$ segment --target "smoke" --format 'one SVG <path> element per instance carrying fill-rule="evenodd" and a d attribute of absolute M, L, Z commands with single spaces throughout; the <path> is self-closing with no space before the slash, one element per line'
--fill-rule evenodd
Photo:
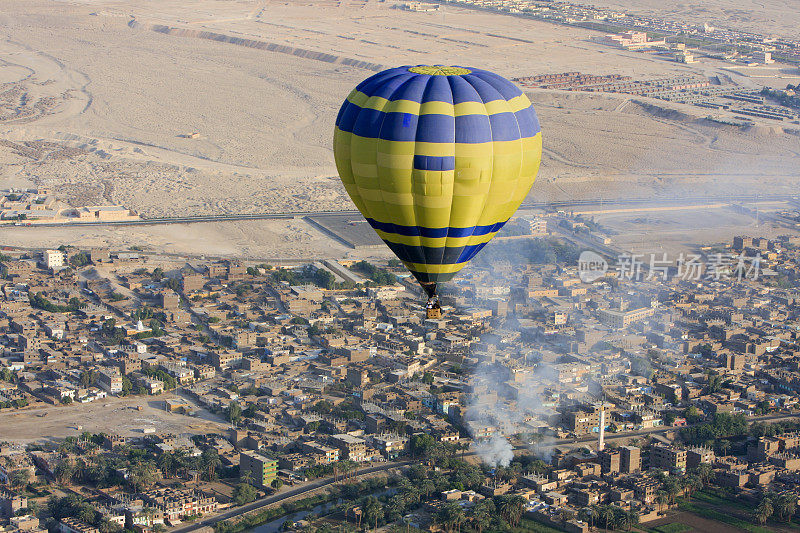
<path fill-rule="evenodd" d="M 553 411 L 544 405 L 543 389 L 553 382 L 551 369 L 542 365 L 529 365 L 519 359 L 508 359 L 501 362 L 482 362 L 476 368 L 471 380 L 473 396 L 465 414 L 464 420 L 474 440 L 474 450 L 485 463 L 494 466 L 507 466 L 513 458 L 513 447 L 509 439 L 513 435 L 534 433 L 534 426 L 538 424 L 545 425 Z M 550 455 L 548 444 L 554 443 L 553 437 L 545 436 L 533 442 L 524 443 L 538 457 L 548 460 Z"/>
<path fill-rule="evenodd" d="M 474 447 L 476 452 L 487 465 L 507 467 L 513 459 L 513 447 L 507 438 L 501 434 L 495 433 L 488 439 L 481 440 L 475 442 Z"/>

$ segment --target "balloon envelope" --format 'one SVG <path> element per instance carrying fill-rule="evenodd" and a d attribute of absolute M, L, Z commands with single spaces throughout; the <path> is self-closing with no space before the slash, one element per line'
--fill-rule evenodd
<path fill-rule="evenodd" d="M 533 184 L 541 159 L 541 134 L 538 118 L 528 98 L 510 81 L 493 73 L 475 68 L 418 65 L 389 69 L 364 80 L 349 95 L 339 111 L 334 136 L 334 153 L 338 172 L 350 197 L 373 228 L 430 294 L 435 292 L 435 283 L 449 280 L 492 239 L 518 208 Z"/>

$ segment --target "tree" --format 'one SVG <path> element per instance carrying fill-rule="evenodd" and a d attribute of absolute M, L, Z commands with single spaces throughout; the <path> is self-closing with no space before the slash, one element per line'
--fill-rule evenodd
<path fill-rule="evenodd" d="M 242 417 L 242 409 L 238 402 L 234 401 L 230 403 L 230 404 L 227 410 L 227 417 L 230 422 L 234 425 L 238 425 Z"/>
<path fill-rule="evenodd" d="M 510 524 L 515 527 L 521 518 L 525 507 L 525 499 L 517 495 L 512 496 L 503 496 L 499 497 L 498 509 L 501 516 Z"/>
<path fill-rule="evenodd" d="M 13 487 L 18 489 L 23 487 L 28 483 L 30 476 L 30 471 L 26 469 L 20 469 L 13 472 L 10 477 L 10 482 Z"/>
<path fill-rule="evenodd" d="M 719 453 L 723 456 L 727 455 L 730 451 L 731 447 L 731 443 L 728 439 L 723 439 L 719 441 L 717 446 Z"/>
<path fill-rule="evenodd" d="M 669 501 L 668 494 L 663 490 L 657 490 L 655 497 L 655 501 L 657 505 L 659 511 L 663 511 L 665 505 Z"/>
<path fill-rule="evenodd" d="M 214 481 L 217 477 L 217 469 L 221 467 L 222 463 L 216 450 L 212 448 L 208 448 L 202 452 L 201 458 L 206 475 L 206 479 L 209 481 Z"/>
<path fill-rule="evenodd" d="M 362 507 L 363 511 L 363 518 L 366 524 L 375 524 L 375 530 L 378 526 L 378 523 L 384 519 L 384 514 L 383 507 L 379 500 L 374 496 L 368 496 Z"/>
<path fill-rule="evenodd" d="M 88 265 L 91 261 L 89 255 L 85 252 L 79 252 L 71 257 L 69 260 L 70 264 L 77 269 L 77 268 L 81 268 Z"/>
<path fill-rule="evenodd" d="M 477 529 L 478 533 L 482 533 L 484 529 L 490 527 L 492 519 L 496 512 L 496 508 L 493 501 L 487 497 L 486 499 L 480 500 L 472 509 L 472 525 Z"/>
<path fill-rule="evenodd" d="M 127 376 L 123 375 L 122 378 L 122 388 L 121 395 L 126 396 L 130 394 L 133 390 L 133 385 L 131 381 Z"/>
<path fill-rule="evenodd" d="M 593 529 L 595 520 L 597 519 L 598 514 L 598 510 L 597 505 L 591 505 L 580 510 L 578 514 L 579 520 L 589 523 L 590 529 Z"/>
<path fill-rule="evenodd" d="M 662 488 L 666 493 L 668 497 L 671 506 L 674 502 L 675 498 L 680 491 L 679 482 L 677 478 L 669 476 L 664 478 L 662 484 Z"/>
<path fill-rule="evenodd" d="M 713 470 L 711 465 L 706 463 L 701 463 L 695 470 L 701 484 L 701 488 L 707 484 L 710 480 L 713 475 Z"/>
<path fill-rule="evenodd" d="M 703 484 L 697 474 L 690 474 L 681 478 L 681 485 L 686 496 L 688 500 L 691 500 L 691 496 L 693 492 L 702 488 Z"/>
<path fill-rule="evenodd" d="M 271 482 L 271 486 L 275 491 L 279 491 L 283 485 L 283 481 L 281 479 L 277 478 Z"/>
<path fill-rule="evenodd" d="M 432 449 L 436 446 L 436 440 L 432 435 L 425 433 L 413 436 L 411 442 L 411 450 L 415 457 L 427 457 Z"/>
<path fill-rule="evenodd" d="M 773 507 L 771 502 L 768 497 L 764 497 L 754 511 L 754 518 L 758 523 L 762 525 L 766 523 L 768 519 L 772 516 L 773 512 Z"/>
<path fill-rule="evenodd" d="M 780 520 L 784 521 L 789 524 L 796 511 L 797 503 L 797 496 L 791 493 L 783 493 L 772 498 L 773 511 L 778 516 Z"/>
<path fill-rule="evenodd" d="M 699 422 L 703 418 L 701 412 L 693 405 L 686 408 L 684 412 L 684 416 L 689 424 L 693 424 Z"/>
<path fill-rule="evenodd" d="M 133 464 L 129 470 L 128 482 L 135 492 L 142 492 L 152 486 L 158 480 L 157 470 L 154 464 L 150 462 L 138 462 Z"/>
<path fill-rule="evenodd" d="M 248 483 L 241 483 L 235 488 L 232 496 L 235 503 L 240 506 L 255 501 L 257 494 L 256 488 Z"/>

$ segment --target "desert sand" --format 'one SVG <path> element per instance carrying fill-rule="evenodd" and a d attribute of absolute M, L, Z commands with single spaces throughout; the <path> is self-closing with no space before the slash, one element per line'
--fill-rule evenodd
<path fill-rule="evenodd" d="M 684 66 L 652 55 L 612 49 L 595 42 L 597 32 L 451 7 L 437 13 L 412 13 L 396 9 L 395 1 L 266 1 L 0 0 L 0 187 L 45 185 L 74 205 L 118 202 L 149 216 L 353 208 L 336 176 L 331 147 L 332 128 L 340 103 L 355 84 L 384 66 L 423 63 L 464 64 L 490 69 L 508 77 L 568 71 L 653 78 L 692 73 L 727 76 L 753 88 L 763 81 L 727 71 L 712 62 Z M 612 198 L 618 195 L 674 196 L 686 193 L 778 190 L 791 191 L 800 171 L 800 137 L 789 127 L 742 129 L 705 122 L 699 108 L 678 110 L 620 95 L 596 95 L 537 90 L 530 93 L 543 126 L 545 155 L 531 199 Z M 79 245 L 140 246 L 171 251 L 272 257 L 345 256 L 349 251 L 299 220 L 207 226 L 67 229 L 1 228 L 0 243 L 51 246 L 63 241 Z M 655 2 L 640 1 L 641 9 L 655 9 Z M 772 24 L 756 17 L 752 24 Z"/>

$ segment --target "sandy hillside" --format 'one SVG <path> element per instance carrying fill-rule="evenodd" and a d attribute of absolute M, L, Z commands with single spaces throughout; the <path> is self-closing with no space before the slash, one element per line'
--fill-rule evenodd
<path fill-rule="evenodd" d="M 596 33 L 516 18 L 449 7 L 438 13 L 410 13 L 393 8 L 393 2 L 276 2 L 195 0 L 105 1 L 0 0 L 0 187 L 33 184 L 52 186 L 58 195 L 75 205 L 120 202 L 146 216 L 351 208 L 336 175 L 330 146 L 333 125 L 340 103 L 353 86 L 383 66 L 414 63 L 455 63 L 489 68 L 509 77 L 564 71 L 627 75 L 639 79 L 691 73 L 713 76 L 722 72 L 717 64 L 680 65 L 655 56 L 611 49 L 595 42 Z M 624 97 L 536 91 L 530 93 L 543 124 L 545 151 L 540 178 L 532 194 L 537 199 L 626 195 L 682 194 L 686 191 L 759 190 L 792 182 L 800 171 L 800 138 L 779 128 L 747 130 L 709 125 L 700 114 L 662 112 Z M 294 225 L 275 222 L 251 248 L 297 257 L 317 245 Z M 49 230 L 46 242 L 68 237 L 79 243 L 101 241 L 119 245 L 163 243 L 161 230 L 141 228 L 130 232 L 98 229 L 81 233 Z M 196 246 L 244 251 L 248 245 L 219 232 L 206 232 L 208 239 L 196 244 L 189 232 L 171 231 L 178 249 Z M 10 240 L 34 242 L 33 235 L 19 229 L 2 231 Z M 748 86 L 757 86 L 752 79 L 726 71 L 724 76 Z M 325 253 L 343 253 L 331 243 Z"/>

